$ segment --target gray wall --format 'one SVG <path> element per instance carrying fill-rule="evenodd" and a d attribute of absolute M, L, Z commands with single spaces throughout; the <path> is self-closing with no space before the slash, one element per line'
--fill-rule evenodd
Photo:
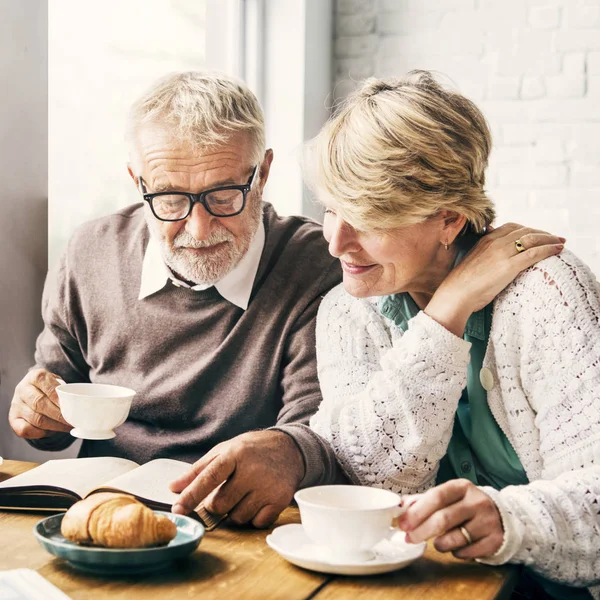
<path fill-rule="evenodd" d="M 47 186 L 48 172 L 47 149 L 47 0 L 0 0 L 0 79 L 2 86 L 0 105 L 0 179 L 2 187 L 0 199 L 0 453 L 5 458 L 40 460 L 44 454 L 35 451 L 12 433 L 7 422 L 7 413 L 15 386 L 32 364 L 35 339 L 41 328 L 40 301 L 47 262 Z"/>

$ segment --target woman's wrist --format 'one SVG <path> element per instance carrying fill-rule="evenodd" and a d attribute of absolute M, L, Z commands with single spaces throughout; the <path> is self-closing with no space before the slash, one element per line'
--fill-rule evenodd
<path fill-rule="evenodd" d="M 423 312 L 433 319 L 449 331 L 458 337 L 463 337 L 465 327 L 467 322 L 473 311 L 466 303 L 461 301 L 457 296 L 448 297 L 440 288 L 433 296 Z"/>

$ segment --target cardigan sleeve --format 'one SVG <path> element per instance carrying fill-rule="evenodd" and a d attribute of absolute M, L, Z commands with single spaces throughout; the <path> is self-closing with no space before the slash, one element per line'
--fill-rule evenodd
<path fill-rule="evenodd" d="M 410 321 L 408 331 L 403 334 L 396 328 L 391 332 L 375 306 L 370 301 L 353 299 L 339 286 L 328 294 L 321 304 L 317 320 L 317 365 L 323 400 L 318 411 L 311 419 L 311 427 L 332 446 L 345 472 L 356 483 L 387 488 L 402 493 L 414 493 L 433 486 L 440 460 L 445 454 L 451 435 L 455 412 L 466 381 L 470 344 L 455 336 L 422 312 Z"/>
<path fill-rule="evenodd" d="M 481 561 L 490 564 L 510 562 L 523 563 L 548 578 L 573 585 L 587 586 L 600 583 L 600 294 L 594 276 L 571 253 L 565 252 L 560 256 L 541 263 L 522 276 L 497 304 L 495 318 L 501 318 L 504 313 L 519 314 L 518 323 L 512 321 L 511 330 L 519 329 L 519 373 L 523 389 L 536 415 L 535 423 L 539 436 L 539 446 L 542 459 L 541 478 L 527 485 L 508 487 L 499 492 L 490 488 L 482 488 L 496 503 L 502 516 L 505 533 L 504 544 L 495 555 Z"/>

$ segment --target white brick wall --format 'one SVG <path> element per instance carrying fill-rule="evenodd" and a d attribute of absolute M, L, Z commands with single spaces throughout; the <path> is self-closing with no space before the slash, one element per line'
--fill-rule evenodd
<path fill-rule="evenodd" d="M 435 70 L 449 76 L 459 90 L 477 102 L 489 120 L 494 137 L 494 147 L 488 173 L 488 189 L 498 208 L 498 222 L 513 220 L 552 231 L 568 238 L 568 245 L 600 275 L 600 0 L 336 0 L 335 95 L 338 100 L 356 86 L 359 80 L 369 76 L 401 75 L 415 68 Z"/>

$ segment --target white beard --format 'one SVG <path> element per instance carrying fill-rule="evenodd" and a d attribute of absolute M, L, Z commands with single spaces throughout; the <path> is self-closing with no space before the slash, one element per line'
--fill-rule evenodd
<path fill-rule="evenodd" d="M 160 222 L 151 214 L 146 213 L 146 218 L 151 234 L 159 243 L 163 259 L 168 267 L 177 275 L 189 282 L 196 284 L 213 285 L 222 279 L 236 267 L 247 251 L 260 222 L 262 214 L 262 206 L 260 200 L 247 204 L 248 215 L 250 227 L 246 233 L 237 238 L 224 227 L 214 230 L 207 240 L 197 240 L 183 228 L 175 237 L 172 243 L 164 238 L 160 229 Z M 210 248 L 218 244 L 222 245 L 199 255 L 189 248 Z"/>

